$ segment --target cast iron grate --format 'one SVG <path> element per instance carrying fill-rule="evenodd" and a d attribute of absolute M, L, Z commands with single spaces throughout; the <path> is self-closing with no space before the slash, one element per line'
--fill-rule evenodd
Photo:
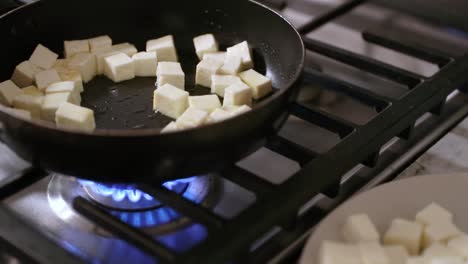
<path fill-rule="evenodd" d="M 304 37 L 305 46 L 311 51 L 407 87 L 406 93 L 398 99 L 390 99 L 328 75 L 310 70 L 304 73 L 305 80 L 317 82 L 346 94 L 375 108 L 379 114 L 365 125 L 357 125 L 315 108 L 296 102 L 290 106 L 290 114 L 339 135 L 342 140 L 326 153 L 318 154 L 281 136 L 276 136 L 269 141 L 267 148 L 299 163 L 302 169 L 280 185 L 272 184 L 235 165 L 218 174 L 256 194 L 257 201 L 233 219 L 225 219 L 205 208 L 189 201 L 162 187 L 139 186 L 141 190 L 147 193 L 207 228 L 209 235 L 206 240 L 183 254 L 176 253 L 139 230 L 120 221 L 84 198 L 75 199 L 73 205 L 77 211 L 104 229 L 154 257 L 161 263 L 225 263 L 231 261 L 248 262 L 261 260 L 268 246 L 262 246 L 249 255 L 251 244 L 277 225 L 289 232 L 287 242 L 301 236 L 304 231 L 303 223 L 318 221 L 327 213 L 315 207 L 298 217 L 297 211 L 307 202 L 318 194 L 323 193 L 333 196 L 348 190 L 340 190 L 340 182 L 343 175 L 360 163 L 372 168 L 378 164 L 382 147 L 396 136 L 411 141 L 416 120 L 428 112 L 440 114 L 448 95 L 468 84 L 468 55 L 455 58 L 434 50 L 427 49 L 404 40 L 387 37 L 383 32 L 369 30 L 362 33 L 364 40 L 438 65 L 441 69 L 434 76 L 427 78 L 385 63 L 338 48 L 322 42 Z M 0 205 L 0 225 L 11 225 L 14 221 L 17 226 L 24 226 L 20 233 L 27 237 L 27 243 L 17 235 L 6 238 L 29 258 L 35 258 L 39 262 L 54 260 L 58 263 L 74 263 L 80 261 L 41 233 L 31 228 L 6 207 Z M 0 188 L 0 201 L 5 199 L 46 176 L 46 172 L 33 168 L 22 177 Z M 362 4 L 366 0 L 351 0 L 326 13 L 300 28 L 302 34 L 309 32 Z M 279 240 L 286 240 L 283 233 L 272 239 L 269 248 L 281 248 Z M 54 258 L 47 255 L 54 251 Z M 465 116 L 460 116 L 454 122 Z"/>

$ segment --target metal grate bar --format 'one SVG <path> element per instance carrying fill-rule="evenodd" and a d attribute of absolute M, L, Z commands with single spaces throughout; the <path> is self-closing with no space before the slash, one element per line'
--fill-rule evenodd
<path fill-rule="evenodd" d="M 298 30 L 301 34 L 305 34 L 311 31 L 316 29 L 326 23 L 350 11 L 359 5 L 367 1 L 365 0 L 351 0 L 347 2 L 346 2 L 319 16 L 315 18 L 311 21 L 298 28 Z"/>
<path fill-rule="evenodd" d="M 275 186 L 271 183 L 244 169 L 237 166 L 233 166 L 221 172 L 220 176 L 229 180 L 242 187 L 255 193 L 260 196 L 270 192 L 274 190 Z"/>
<path fill-rule="evenodd" d="M 410 88 L 413 88 L 425 79 L 423 76 L 404 70 L 377 60 L 348 51 L 322 42 L 305 37 L 304 42 L 306 47 L 312 51 L 352 66 L 365 71 L 387 79 L 404 85 Z"/>
<path fill-rule="evenodd" d="M 178 194 L 163 187 L 154 187 L 146 185 L 138 185 L 139 189 L 148 194 L 155 197 L 159 201 L 168 206 L 176 210 L 180 213 L 190 218 L 194 221 L 205 225 L 209 229 L 218 229 L 223 227 L 225 220 L 208 209 L 192 202 L 186 199 Z"/>
<path fill-rule="evenodd" d="M 401 37 L 395 39 L 387 35 L 389 34 L 382 35 L 382 32 L 376 31 L 371 29 L 363 32 L 362 35 L 365 40 L 369 42 L 383 46 L 400 52 L 423 60 L 436 64 L 441 67 L 445 66 L 447 64 L 452 60 L 450 56 L 443 54 L 439 51 L 423 47 L 419 44 L 412 43 L 408 43 L 408 41 L 402 40 Z"/>
<path fill-rule="evenodd" d="M 47 172 L 41 169 L 35 168 L 34 167 L 27 169 L 26 173 L 23 173 L 21 177 L 11 182 L 0 188 L 0 201 L 5 199 L 16 193 L 17 193 L 26 188 L 32 185 L 47 176 Z"/>
<path fill-rule="evenodd" d="M 332 132 L 336 133 L 342 138 L 343 138 L 352 133 L 356 125 L 349 122 L 340 118 L 324 112 L 318 109 L 314 109 L 313 107 L 309 106 L 305 106 L 299 103 L 293 103 L 290 107 L 290 111 L 293 115 L 306 121 L 310 122 L 326 129 Z"/>
<path fill-rule="evenodd" d="M 176 259 L 175 253 L 162 244 L 155 240 L 151 237 L 139 230 L 130 226 L 130 225 L 124 223 L 112 216 L 102 209 L 82 197 L 79 197 L 73 200 L 73 208 L 86 217 L 107 231 L 129 242 L 150 255 L 158 257 L 159 260 L 165 263 L 174 263 Z"/>
<path fill-rule="evenodd" d="M 393 99 L 380 95 L 376 94 L 369 90 L 336 78 L 330 76 L 326 74 L 313 70 L 306 70 L 304 76 L 305 82 L 311 83 L 318 82 L 322 84 L 327 88 L 336 90 L 341 93 L 345 94 L 362 102 L 365 104 L 376 107 L 380 111 L 387 107 Z"/>
<path fill-rule="evenodd" d="M 286 157 L 290 159 L 298 162 L 302 167 L 309 162 L 317 155 L 310 150 L 287 139 L 280 136 L 276 136 L 270 140 L 265 147 Z"/>

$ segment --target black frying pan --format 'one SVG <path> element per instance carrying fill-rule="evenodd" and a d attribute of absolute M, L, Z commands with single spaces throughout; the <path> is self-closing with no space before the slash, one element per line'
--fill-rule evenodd
<path fill-rule="evenodd" d="M 152 93 L 155 88 L 155 78 L 139 78 L 116 85 L 102 76 L 85 85 L 82 104 L 95 110 L 98 129 L 92 134 L 62 130 L 44 122 L 26 122 L 7 114 L 0 108 L 0 120 L 4 125 L 2 139 L 19 155 L 37 166 L 66 174 L 101 182 L 139 182 L 154 183 L 219 170 L 250 154 L 262 146 L 268 137 L 275 134 L 288 117 L 287 106 L 296 97 L 298 80 L 303 67 L 304 49 L 301 37 L 288 22 L 271 10 L 255 2 L 207 0 L 199 1 L 168 1 L 148 0 L 134 1 L 88 0 L 70 1 L 44 0 L 34 4 L 26 5 L 0 17 L 0 60 L 2 64 L 0 80 L 9 79 L 16 64 L 28 58 L 37 44 L 41 43 L 57 52 L 63 49 L 63 40 L 80 39 L 109 33 L 115 43 L 128 42 L 135 44 L 139 50 L 144 50 L 146 40 L 169 34 L 174 34 L 180 61 L 186 74 L 187 90 L 192 94 L 209 94 L 209 89 L 194 86 L 194 71 L 197 61 L 192 42 L 192 37 L 205 33 L 214 33 L 222 46 L 226 47 L 247 39 L 254 50 L 256 69 L 265 72 L 272 80 L 275 91 L 272 95 L 256 104 L 251 112 L 224 122 L 195 129 L 169 134 L 159 134 L 160 129 L 171 120 L 161 115 L 155 115 L 152 110 Z"/>

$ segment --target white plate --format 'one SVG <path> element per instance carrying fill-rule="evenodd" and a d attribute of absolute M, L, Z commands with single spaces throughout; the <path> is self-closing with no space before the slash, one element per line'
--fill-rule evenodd
<path fill-rule="evenodd" d="M 455 222 L 462 231 L 468 232 L 468 207 L 466 202 L 468 198 L 468 174 L 453 174 L 449 175 L 440 175 L 420 176 L 397 181 L 382 185 L 371 190 L 358 195 L 346 202 L 335 210 L 321 222 L 309 239 L 302 253 L 299 264 L 316 264 L 318 251 L 320 244 L 325 240 L 343 241 L 341 233 L 343 224 L 346 218 L 350 215 L 358 213 L 365 213 L 369 215 L 379 230 L 381 234 L 387 229 L 392 219 L 399 217 L 409 219 L 414 219 L 415 214 L 420 210 L 432 202 L 436 202 L 454 213 L 455 218 Z"/>

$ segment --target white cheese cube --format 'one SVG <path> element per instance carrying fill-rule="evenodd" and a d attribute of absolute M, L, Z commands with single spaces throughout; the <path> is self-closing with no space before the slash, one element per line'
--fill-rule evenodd
<path fill-rule="evenodd" d="M 83 80 L 82 80 L 80 72 L 76 70 L 74 70 L 68 69 L 70 70 L 66 70 L 60 71 L 58 72 L 60 77 L 62 81 L 70 81 L 74 82 L 75 86 L 78 90 L 80 93 L 84 92 Z"/>
<path fill-rule="evenodd" d="M 423 257 L 409 257 L 406 262 L 406 264 L 428 264 L 426 259 Z"/>
<path fill-rule="evenodd" d="M 1 82 L 0 85 L 0 104 L 2 104 L 6 106 L 11 106 L 13 103 L 14 98 L 15 98 L 20 95 L 24 92 L 18 87 L 10 80 L 6 80 L 8 81 Z"/>
<path fill-rule="evenodd" d="M 167 62 L 165 61 L 172 62 L 177 62 L 178 58 L 175 45 L 174 40 L 172 35 L 168 35 L 160 38 L 147 41 L 146 46 L 146 51 L 156 51 L 158 56 L 158 60 L 160 61 Z"/>
<path fill-rule="evenodd" d="M 351 264 L 363 264 L 359 248 L 355 245 L 351 245 L 334 242 L 328 241 L 324 241 L 321 246 L 319 250 L 318 259 L 318 264 L 344 264 L 342 263 Z"/>
<path fill-rule="evenodd" d="M 389 259 L 391 264 L 406 264 L 406 262 L 409 257 L 409 256 L 406 249 L 402 246 L 385 246 L 384 249 L 386 254 Z"/>
<path fill-rule="evenodd" d="M 39 90 L 36 86 L 29 86 L 21 89 L 24 94 L 34 96 L 43 96 L 44 94 L 43 92 Z"/>
<path fill-rule="evenodd" d="M 235 116 L 243 114 L 248 112 L 251 111 L 251 107 L 250 107 L 246 105 L 241 105 L 243 106 L 225 106 L 224 105 L 223 110 L 230 112 L 232 116 Z"/>
<path fill-rule="evenodd" d="M 212 59 L 208 58 L 199 62 L 196 68 L 196 84 L 206 87 L 211 87 L 212 81 L 212 75 L 216 75 L 219 69 L 222 65 L 223 64 L 219 61 Z"/>
<path fill-rule="evenodd" d="M 135 69 L 135 76 L 145 77 L 156 76 L 157 65 L 158 63 L 157 56 L 156 52 L 141 52 L 133 55 L 132 58 Z"/>
<path fill-rule="evenodd" d="M 431 259 L 435 257 L 458 256 L 456 255 L 459 255 L 456 251 L 438 242 L 437 242 L 435 243 L 434 243 L 424 251 L 424 257 L 428 258 L 426 259 Z"/>
<path fill-rule="evenodd" d="M 101 50 L 93 52 L 96 58 L 97 69 L 97 73 L 98 75 L 102 75 L 104 72 L 105 58 L 107 58 L 107 57 L 121 53 L 123 53 L 112 49 L 103 49 L 105 50 Z"/>
<path fill-rule="evenodd" d="M 211 93 L 215 93 L 221 97 L 225 97 L 224 96 L 225 89 L 231 85 L 238 83 L 242 83 L 241 79 L 239 77 L 230 75 L 212 75 L 212 78 Z"/>
<path fill-rule="evenodd" d="M 263 75 L 262 75 L 254 70 L 251 69 L 246 71 L 239 74 L 239 76 L 242 80 L 243 81 L 252 88 L 253 94 L 253 98 L 258 100 L 272 92 L 272 83 L 270 79 Z"/>
<path fill-rule="evenodd" d="M 444 222 L 452 222 L 453 220 L 453 214 L 449 211 L 441 206 L 435 203 L 432 203 L 419 212 L 417 214 L 415 218 L 416 220 L 417 221 L 424 225 L 429 225 L 433 223 Z"/>
<path fill-rule="evenodd" d="M 252 90 L 246 84 L 242 83 L 236 83 L 226 88 L 225 91 L 223 106 L 239 106 L 246 105 L 251 106 L 252 104 Z"/>
<path fill-rule="evenodd" d="M 177 126 L 176 122 L 173 121 L 171 122 L 161 130 L 161 133 L 166 133 L 175 132 L 181 129 Z"/>
<path fill-rule="evenodd" d="M 82 53 L 88 53 L 90 52 L 89 41 L 87 40 L 72 40 L 70 41 L 64 41 L 64 55 L 66 58 L 70 58 L 77 54 Z"/>
<path fill-rule="evenodd" d="M 86 83 L 92 80 L 97 74 L 97 66 L 96 59 L 95 55 L 94 55 L 90 53 L 79 53 L 70 58 L 69 61 L 68 65 L 70 69 L 79 71 L 82 78 L 85 83 Z"/>
<path fill-rule="evenodd" d="M 31 115 L 32 118 L 36 119 L 40 119 L 41 117 L 41 109 L 43 101 L 43 96 L 34 96 L 22 94 L 22 95 L 17 96 L 13 101 L 13 106 L 14 108 L 28 111 Z"/>
<path fill-rule="evenodd" d="M 46 89 L 50 84 L 54 83 L 62 81 L 61 80 L 60 76 L 59 76 L 57 71 L 55 69 L 51 69 L 49 70 L 41 71 L 35 75 L 35 80 L 37 88 L 42 91 Z"/>
<path fill-rule="evenodd" d="M 223 121 L 232 117 L 232 114 L 228 111 L 225 110 L 221 108 L 217 108 L 219 109 L 215 109 L 209 116 L 207 120 L 207 123 L 214 123 Z"/>
<path fill-rule="evenodd" d="M 378 242 L 363 242 L 365 243 L 360 243 L 358 246 L 363 260 L 363 264 L 391 264 L 390 261 L 383 248 Z"/>
<path fill-rule="evenodd" d="M 468 260 L 468 236 L 464 235 L 460 235 L 462 236 L 459 236 L 450 240 L 447 245 L 448 245 L 448 248 L 453 249 L 457 254 L 462 256 Z"/>
<path fill-rule="evenodd" d="M 71 93 L 54 93 L 52 94 L 46 94 L 44 97 L 43 104 L 42 102 L 41 117 L 42 119 L 47 121 L 54 122 L 55 120 L 55 116 L 58 109 L 63 103 L 70 103 L 73 101 L 73 97 Z"/>
<path fill-rule="evenodd" d="M 237 75 L 242 69 L 242 61 L 241 57 L 232 55 L 234 56 L 226 56 L 226 58 L 223 65 L 220 69 L 219 72 L 220 74 L 229 75 Z"/>
<path fill-rule="evenodd" d="M 221 62 L 224 63 L 226 58 L 226 52 L 205 52 L 203 55 L 203 60 L 206 59 L 210 58 Z"/>
<path fill-rule="evenodd" d="M 17 65 L 11 78 L 12 81 L 19 87 L 26 87 L 32 85 L 34 82 L 34 78 L 36 74 L 42 70 L 37 66 L 28 61 L 23 61 L 23 62 Z"/>
<path fill-rule="evenodd" d="M 424 229 L 423 238 L 423 247 L 429 247 L 433 243 L 437 242 L 446 243 L 451 239 L 461 235 L 461 231 L 451 222 L 437 222 L 439 223 L 434 223 L 428 226 Z"/>
<path fill-rule="evenodd" d="M 111 49 L 120 53 L 123 53 L 130 57 L 131 57 L 138 52 L 138 51 L 134 45 L 129 43 L 121 43 L 119 44 L 113 45 Z"/>
<path fill-rule="evenodd" d="M 230 57 L 237 56 L 242 58 L 243 68 L 245 70 L 253 68 L 254 64 L 251 51 L 250 49 L 247 41 L 245 41 L 238 44 L 227 49 L 227 55 L 225 56 Z"/>
<path fill-rule="evenodd" d="M 343 229 L 343 234 L 346 241 L 354 243 L 359 242 L 377 242 L 380 240 L 380 236 L 374 224 L 371 220 L 368 215 L 364 214 L 353 215 L 348 217 L 345 222 Z"/>
<path fill-rule="evenodd" d="M 79 106 L 69 103 L 64 103 L 57 109 L 55 120 L 57 127 L 62 128 L 81 130 L 90 132 L 94 130 L 96 127 L 95 121 L 94 114 L 93 110 Z"/>
<path fill-rule="evenodd" d="M 174 62 L 159 62 L 158 65 L 156 74 L 157 76 L 157 81 L 156 86 L 160 87 L 166 84 L 170 84 L 182 90 L 186 89 L 185 88 L 185 74 L 182 69 L 180 63 Z"/>
<path fill-rule="evenodd" d="M 428 264 L 465 264 L 465 262 L 463 258 L 459 256 L 447 256 L 443 257 L 435 257 L 428 261 Z"/>
<path fill-rule="evenodd" d="M 182 129 L 186 129 L 193 128 L 203 125 L 206 121 L 209 115 L 209 113 L 205 111 L 190 107 L 176 120 L 176 122 L 177 126 Z"/>
<path fill-rule="evenodd" d="M 89 43 L 90 51 L 93 52 L 99 50 L 107 49 L 112 47 L 112 39 L 107 35 L 102 35 L 104 36 L 100 36 L 88 39 Z"/>
<path fill-rule="evenodd" d="M 385 245 L 401 245 L 405 247 L 411 255 L 419 254 L 421 247 L 421 240 L 423 232 L 423 227 L 420 223 L 414 222 L 409 221 L 401 219 L 396 219 L 392 221 L 392 222 L 388 230 L 385 234 L 383 240 Z"/>
<path fill-rule="evenodd" d="M 51 69 L 54 65 L 58 57 L 58 55 L 47 48 L 40 44 L 39 44 L 34 51 L 31 56 L 29 60 L 31 63 L 45 70 Z"/>
<path fill-rule="evenodd" d="M 115 82 L 120 82 L 128 80 L 135 78 L 135 68 L 132 59 L 124 53 L 118 53 L 120 54 L 113 55 L 105 58 L 105 65 L 104 72 L 107 77 Z"/>
<path fill-rule="evenodd" d="M 76 86 L 74 82 L 70 81 L 63 81 L 65 82 L 60 82 L 49 85 L 45 90 L 45 94 L 60 93 L 71 93 L 73 98 L 71 102 L 77 104 L 77 105 L 81 104 L 81 100 L 80 91 Z"/>
<path fill-rule="evenodd" d="M 195 37 L 193 40 L 196 52 L 199 59 L 201 60 L 203 59 L 203 55 L 208 52 L 217 52 L 219 49 L 218 44 L 213 34 L 206 34 Z"/>
<path fill-rule="evenodd" d="M 153 109 L 156 110 L 169 117 L 176 119 L 184 113 L 188 107 L 188 103 L 189 93 L 169 84 L 166 84 L 155 90 L 154 94 L 153 105 Z"/>
<path fill-rule="evenodd" d="M 221 103 L 217 95 L 206 95 L 202 96 L 190 96 L 189 99 L 189 105 L 190 107 L 205 111 L 209 113 L 210 113 L 216 109 L 221 107 Z"/>
<path fill-rule="evenodd" d="M 21 118 L 27 120 L 31 120 L 32 118 L 31 113 L 28 111 L 19 109 L 9 108 L 3 108 L 4 111 L 9 114 L 15 117 Z"/>

